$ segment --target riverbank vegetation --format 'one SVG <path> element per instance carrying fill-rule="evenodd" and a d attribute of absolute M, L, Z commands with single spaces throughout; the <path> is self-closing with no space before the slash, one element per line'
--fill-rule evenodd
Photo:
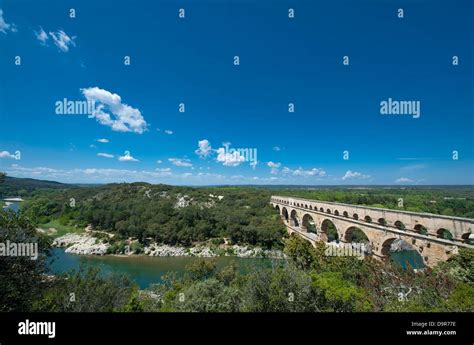
<path fill-rule="evenodd" d="M 5 311 L 118 311 L 189 312 L 340 312 L 371 311 L 445 311 L 474 312 L 474 254 L 472 250 L 463 249 L 449 261 L 439 265 L 432 270 L 428 268 L 420 272 L 402 269 L 398 266 L 369 259 L 361 260 L 355 257 L 329 257 L 324 254 L 324 243 L 314 248 L 306 241 L 294 235 L 285 241 L 284 248 L 289 259 L 271 261 L 269 265 L 258 266 L 249 273 L 242 273 L 233 265 L 218 269 L 212 259 L 199 259 L 187 268 L 186 274 L 179 278 L 170 272 L 162 284 L 152 286 L 147 290 L 139 291 L 137 286 L 127 278 L 114 274 L 104 274 L 92 269 L 56 276 L 48 276 L 46 263 L 50 246 L 49 238 L 37 233 L 27 218 L 20 213 L 9 211 L 0 211 L 0 242 L 10 239 L 38 241 L 40 250 L 39 261 L 16 257 L 0 258 L 0 278 L 5 283 L 0 285 L 0 310 Z"/>
<path fill-rule="evenodd" d="M 232 266 L 219 270 L 208 260 L 198 261 L 188 268 L 188 274 L 179 279 L 171 275 L 165 284 L 150 288 L 154 295 L 160 297 L 158 302 L 145 299 L 143 303 L 144 310 L 157 311 L 215 312 L 219 311 L 262 312 L 338 312 L 397 311 L 454 311 L 463 312 L 474 311 L 474 290 L 472 272 L 464 275 L 464 282 L 455 276 L 457 270 L 472 270 L 473 260 L 473 251 L 463 250 L 446 265 L 452 265 L 452 270 L 448 271 L 443 269 L 433 270 L 429 269 L 416 273 L 412 270 L 403 270 L 399 266 L 370 259 L 360 260 L 353 257 L 329 257 L 324 254 L 325 249 L 322 243 L 314 248 L 305 240 L 293 236 L 286 241 L 285 251 L 291 260 L 275 262 L 271 267 L 260 267 L 250 274 L 242 275 Z"/>

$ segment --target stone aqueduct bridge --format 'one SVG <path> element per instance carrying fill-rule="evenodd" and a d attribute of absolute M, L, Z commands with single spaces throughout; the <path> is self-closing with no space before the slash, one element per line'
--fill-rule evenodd
<path fill-rule="evenodd" d="M 446 260 L 452 255 L 458 252 L 459 247 L 474 248 L 471 241 L 474 234 L 474 219 L 438 215 L 426 213 L 419 213 L 346 204 L 280 196 L 271 196 L 271 205 L 278 210 L 290 234 L 296 233 L 309 241 L 314 245 L 317 241 L 327 242 L 328 228 L 332 222 L 336 230 L 340 241 L 352 243 L 352 232 L 357 228 L 363 231 L 369 240 L 373 256 L 383 259 L 388 259 L 392 242 L 396 239 L 402 239 L 415 248 L 420 254 L 426 266 L 434 266 L 437 262 Z"/>

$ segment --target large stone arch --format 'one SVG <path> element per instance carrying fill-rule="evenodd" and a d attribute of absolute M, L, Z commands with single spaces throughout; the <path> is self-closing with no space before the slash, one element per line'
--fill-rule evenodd
<path fill-rule="evenodd" d="M 370 243 L 370 239 L 368 235 L 364 232 L 364 230 L 359 227 L 355 226 L 351 226 L 345 230 L 343 241 L 350 243 L 354 242 L 355 243 Z"/>
<path fill-rule="evenodd" d="M 384 260 L 388 260 L 390 256 L 391 248 L 392 243 L 397 239 L 396 237 L 392 237 L 387 239 L 381 244 L 380 253 L 380 254 Z"/>
<path fill-rule="evenodd" d="M 307 213 L 303 215 L 302 220 L 302 228 L 307 232 L 317 233 L 317 227 L 316 222 L 312 215 L 311 215 Z"/>
<path fill-rule="evenodd" d="M 281 211 L 281 215 L 283 220 L 287 223 L 288 223 L 289 219 L 289 214 L 286 207 L 283 207 Z"/>
<path fill-rule="evenodd" d="M 300 225 L 300 220 L 298 218 L 298 214 L 296 210 L 294 208 L 290 213 L 290 225 L 295 227 L 299 227 Z"/>
<path fill-rule="evenodd" d="M 320 230 L 321 228 L 321 239 L 326 242 L 335 240 L 338 241 L 340 236 L 339 237 L 338 229 L 333 219 L 327 218 L 326 218 L 322 220 Z"/>
<path fill-rule="evenodd" d="M 409 242 L 406 238 L 396 237 L 390 237 L 383 242 L 381 247 L 380 254 L 383 261 L 389 261 L 392 253 L 391 249 L 392 243 L 396 240 L 400 240 L 410 247 L 411 247 L 410 251 L 413 251 L 415 256 L 419 258 L 423 265 L 427 266 L 429 257 L 426 252 L 424 254 L 424 249 L 430 250 L 430 247 L 426 248 L 422 245 L 417 242 L 413 241 Z"/>

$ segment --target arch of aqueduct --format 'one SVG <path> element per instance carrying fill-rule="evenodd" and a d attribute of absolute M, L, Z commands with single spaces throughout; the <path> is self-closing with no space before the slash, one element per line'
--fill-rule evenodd
<path fill-rule="evenodd" d="M 388 259 L 391 244 L 396 239 L 404 240 L 418 251 L 427 266 L 434 266 L 437 262 L 446 260 L 452 255 L 458 252 L 459 247 L 474 248 L 471 241 L 474 234 L 474 219 L 438 215 L 369 207 L 363 206 L 298 198 L 278 196 L 271 196 L 271 205 L 277 209 L 290 234 L 297 233 L 314 245 L 317 241 L 327 242 L 327 225 L 329 221 L 334 224 L 340 241 L 345 242 L 352 242 L 352 231 L 357 228 L 364 232 L 369 240 L 372 250 L 373 256 L 383 259 Z M 308 221 L 316 227 L 310 230 L 305 225 Z M 447 232 L 451 235 L 449 240 L 445 236 Z"/>

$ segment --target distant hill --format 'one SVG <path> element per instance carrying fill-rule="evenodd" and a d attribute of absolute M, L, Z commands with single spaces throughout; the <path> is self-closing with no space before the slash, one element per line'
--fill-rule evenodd
<path fill-rule="evenodd" d="M 38 189 L 62 189 L 77 188 L 77 185 L 70 184 L 66 184 L 53 181 L 40 180 L 29 178 L 18 178 L 6 176 L 3 181 L 0 185 L 0 198 L 11 197 L 17 196 L 21 193 L 23 197 Z"/>

